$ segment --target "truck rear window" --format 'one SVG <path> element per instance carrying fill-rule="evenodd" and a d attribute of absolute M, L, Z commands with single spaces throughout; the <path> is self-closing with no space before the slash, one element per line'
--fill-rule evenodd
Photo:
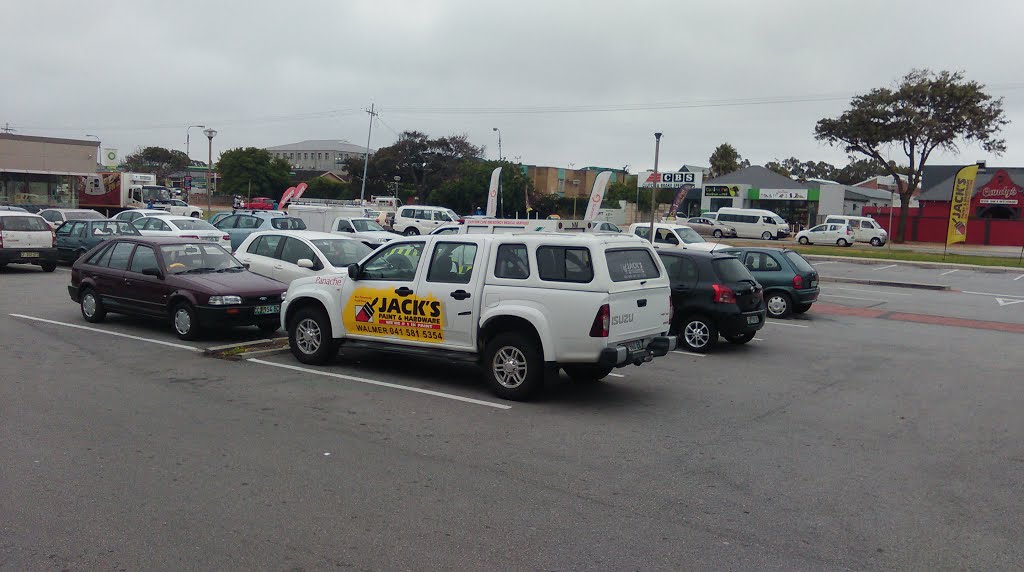
<path fill-rule="evenodd" d="M 617 282 L 652 279 L 660 277 L 660 271 L 649 251 L 645 249 L 624 249 L 620 250 L 609 250 L 605 254 L 611 280 Z"/>
<path fill-rule="evenodd" d="M 0 230 L 13 231 L 51 231 L 50 227 L 43 218 L 36 216 L 8 216 L 4 217 L 0 217 Z"/>
<path fill-rule="evenodd" d="M 587 248 L 576 247 L 542 246 L 537 249 L 538 273 L 542 281 L 550 281 L 587 283 L 593 280 L 593 270 L 590 252 Z"/>

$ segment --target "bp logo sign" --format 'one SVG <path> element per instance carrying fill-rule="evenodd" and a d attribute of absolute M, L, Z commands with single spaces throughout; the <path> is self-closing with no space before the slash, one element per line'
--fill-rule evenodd
<path fill-rule="evenodd" d="M 106 156 L 107 160 L 112 161 L 116 160 L 116 151 L 108 150 L 106 154 Z"/>

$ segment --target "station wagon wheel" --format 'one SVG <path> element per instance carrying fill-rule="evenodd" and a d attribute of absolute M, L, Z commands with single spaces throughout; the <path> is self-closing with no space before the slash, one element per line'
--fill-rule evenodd
<path fill-rule="evenodd" d="M 200 329 L 196 314 L 191 305 L 187 303 L 181 303 L 175 307 L 172 313 L 172 322 L 176 333 L 180 339 L 187 340 L 193 340 L 198 338 Z"/>
<path fill-rule="evenodd" d="M 841 238 L 837 240 L 837 245 L 841 247 L 844 247 L 849 246 L 849 242 L 848 242 L 844 239 Z"/>
<path fill-rule="evenodd" d="M 760 237 L 764 240 L 771 240 L 772 236 L 771 232 L 765 231 Z"/>
<path fill-rule="evenodd" d="M 799 244 L 805 245 L 809 244 L 809 239 L 805 236 L 803 236 L 798 239 Z"/>
<path fill-rule="evenodd" d="M 723 234 L 721 230 L 716 228 L 713 232 L 713 237 L 716 238 L 722 238 Z"/>
<path fill-rule="evenodd" d="M 329 318 L 324 311 L 315 308 L 304 308 L 297 311 L 294 317 L 289 317 L 288 324 L 289 345 L 294 356 L 302 363 L 314 365 L 322 365 L 327 363 L 337 355 L 338 343 L 334 341 Z"/>
<path fill-rule="evenodd" d="M 523 400 L 531 397 L 543 386 L 544 374 L 543 355 L 535 340 L 521 332 L 512 331 L 498 334 L 487 344 L 484 354 L 483 364 L 487 371 L 487 378 L 493 392 L 500 397 L 513 400 Z"/>
<path fill-rule="evenodd" d="M 882 244 L 881 240 L 877 237 L 873 237 L 872 239 L 871 237 L 870 243 L 871 245 L 876 247 L 880 247 Z"/>
<path fill-rule="evenodd" d="M 767 312 L 770 317 L 780 319 L 788 317 L 792 310 L 792 304 L 790 298 L 785 292 L 774 291 L 765 295 Z"/>
<path fill-rule="evenodd" d="M 90 288 L 85 288 L 80 295 L 80 302 L 81 312 L 86 321 L 93 323 L 97 323 L 103 321 L 107 312 L 95 291 Z"/>
<path fill-rule="evenodd" d="M 699 353 L 704 353 L 717 344 L 718 338 L 718 332 L 714 323 L 706 317 L 698 315 L 689 317 L 684 320 L 681 330 L 681 338 L 686 347 L 691 351 Z"/>

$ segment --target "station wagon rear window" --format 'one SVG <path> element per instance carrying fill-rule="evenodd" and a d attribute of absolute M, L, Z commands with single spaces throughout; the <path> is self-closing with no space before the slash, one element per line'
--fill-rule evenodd
<path fill-rule="evenodd" d="M 43 218 L 35 216 L 6 216 L 0 218 L 0 230 L 13 231 L 44 231 L 49 232 L 51 228 Z"/>
<path fill-rule="evenodd" d="M 605 255 L 610 277 L 613 282 L 618 282 L 658 278 L 660 274 L 658 267 L 649 251 L 645 249 L 623 249 L 621 250 L 608 250 Z"/>
<path fill-rule="evenodd" d="M 594 278 L 593 269 L 590 251 L 586 248 L 577 247 L 543 246 L 537 249 L 538 272 L 541 280 L 548 281 L 588 283 Z"/>

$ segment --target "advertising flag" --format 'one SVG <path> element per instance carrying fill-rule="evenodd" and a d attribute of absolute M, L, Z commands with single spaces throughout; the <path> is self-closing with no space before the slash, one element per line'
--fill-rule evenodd
<path fill-rule="evenodd" d="M 971 201 L 978 169 L 977 165 L 960 168 L 955 178 L 950 207 L 950 215 L 947 232 L 946 245 L 961 243 L 966 243 L 967 235 L 967 227 Z"/>
<path fill-rule="evenodd" d="M 295 188 L 295 192 L 293 196 L 292 195 L 292 200 L 299 200 L 307 189 L 308 185 L 304 182 L 298 184 Z"/>
<path fill-rule="evenodd" d="M 287 203 L 292 199 L 296 192 L 296 187 L 289 187 L 283 194 L 280 202 L 279 203 L 279 208 L 284 209 Z"/>
<path fill-rule="evenodd" d="M 487 204 L 485 214 L 488 217 L 492 218 L 496 216 L 497 210 L 497 197 L 500 179 L 501 167 L 498 167 L 493 170 L 490 181 Z"/>
<path fill-rule="evenodd" d="M 592 191 L 583 220 L 594 220 L 601 205 L 612 173 L 611 171 L 603 171 L 596 176 Z"/>

